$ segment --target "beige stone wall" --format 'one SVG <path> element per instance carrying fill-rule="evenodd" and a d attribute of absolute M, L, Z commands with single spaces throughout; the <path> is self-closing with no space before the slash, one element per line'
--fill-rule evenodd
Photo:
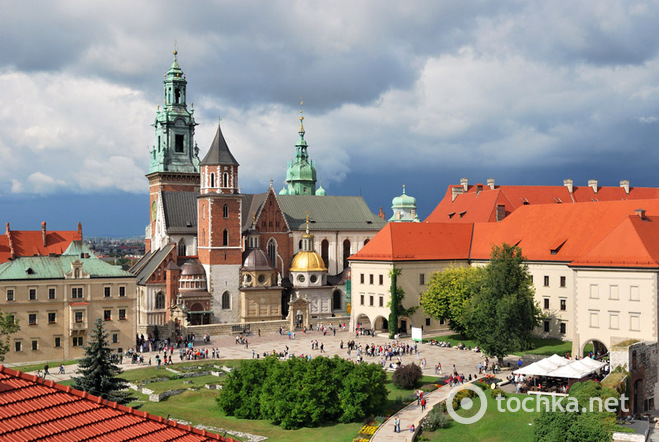
<path fill-rule="evenodd" d="M 134 278 L 110 278 L 102 279 L 3 281 L 0 287 L 0 310 L 13 315 L 19 322 L 21 330 L 10 337 L 10 350 L 5 357 L 5 363 L 14 364 L 75 359 L 82 357 L 85 352 L 80 344 L 87 345 L 92 327 L 97 318 L 104 318 L 105 311 L 109 311 L 109 320 L 104 322 L 113 349 L 126 349 L 135 346 L 136 321 L 136 286 Z M 72 298 L 73 289 L 82 289 L 82 298 Z M 13 290 L 14 301 L 7 301 L 7 290 Z M 36 290 L 36 300 L 30 300 L 30 290 Z M 110 288 L 110 296 L 105 298 L 105 286 Z M 125 296 L 119 296 L 120 286 L 124 289 Z M 125 312 L 124 319 L 120 319 L 120 311 Z M 54 299 L 48 294 L 54 288 Z M 76 317 L 77 311 L 82 317 Z M 17 344 L 21 348 L 17 352 Z"/>

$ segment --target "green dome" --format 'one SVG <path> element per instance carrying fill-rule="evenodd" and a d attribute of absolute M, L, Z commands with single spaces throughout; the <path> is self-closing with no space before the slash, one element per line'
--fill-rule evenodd
<path fill-rule="evenodd" d="M 316 189 L 316 193 L 314 193 L 318 196 L 326 196 L 326 192 L 325 190 L 322 186 L 322 184 Z"/>
<path fill-rule="evenodd" d="M 416 209 L 416 198 L 409 196 L 407 196 L 405 192 L 405 186 L 403 186 L 403 194 L 397 197 L 392 200 L 392 208 L 411 208 Z"/>
<path fill-rule="evenodd" d="M 279 192 L 279 195 L 288 195 L 288 190 L 286 184 L 285 182 L 282 188 Z"/>

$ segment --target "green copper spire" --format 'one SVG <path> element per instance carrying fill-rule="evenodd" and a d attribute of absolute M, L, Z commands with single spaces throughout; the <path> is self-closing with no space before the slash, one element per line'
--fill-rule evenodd
<path fill-rule="evenodd" d="M 296 147 L 296 154 L 295 159 L 287 163 L 286 182 L 288 185 L 288 189 L 287 193 L 290 195 L 316 195 L 316 174 L 315 163 L 309 160 L 307 149 L 308 145 L 304 138 L 305 132 L 303 125 L 304 116 L 302 110 L 300 110 L 300 126 L 298 131 L 299 137 Z M 300 104 L 303 104 L 301 100 Z"/>
<path fill-rule="evenodd" d="M 177 61 L 177 51 L 174 50 L 174 60 L 164 77 L 164 104 L 162 109 L 158 108 L 154 124 L 156 135 L 156 144 L 151 151 L 151 159 L 149 169 L 149 174 L 159 172 L 199 173 L 198 147 L 194 142 L 194 129 L 197 124 L 194 119 L 193 104 L 188 112 L 186 101 L 186 90 L 187 82 L 185 76 Z"/>

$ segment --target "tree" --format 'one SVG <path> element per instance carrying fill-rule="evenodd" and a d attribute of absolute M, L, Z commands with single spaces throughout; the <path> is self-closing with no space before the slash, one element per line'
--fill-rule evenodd
<path fill-rule="evenodd" d="M 90 394 L 124 405 L 134 399 L 126 390 L 128 386 L 127 381 L 117 376 L 123 371 L 110 360 L 112 349 L 108 345 L 108 335 L 105 331 L 103 321 L 99 318 L 95 323 L 95 328 L 92 333 L 89 345 L 85 347 L 85 356 L 80 360 L 78 373 L 82 375 L 73 379 L 73 388 L 85 391 Z"/>
<path fill-rule="evenodd" d="M 20 329 L 18 322 L 11 313 L 4 314 L 0 310 L 0 361 L 4 361 L 4 356 L 9 350 L 9 341 L 11 334 L 18 332 Z"/>
<path fill-rule="evenodd" d="M 485 353 L 499 358 L 500 362 L 504 356 L 512 352 L 531 348 L 531 338 L 534 328 L 539 325 L 541 312 L 534 300 L 534 291 L 531 278 L 521 248 L 503 243 L 501 247 L 493 246 L 490 263 L 486 266 L 484 282 L 482 289 L 474 293 L 469 303 L 465 316 L 469 336 L 476 340 Z"/>
<path fill-rule="evenodd" d="M 401 270 L 394 267 L 389 274 L 391 282 L 390 291 L 390 299 L 388 306 L 390 309 L 390 313 L 388 322 L 389 336 L 391 339 L 398 331 L 398 321 L 399 317 L 412 315 L 416 311 L 417 307 L 416 306 L 408 308 L 403 307 L 402 301 L 403 301 L 405 294 L 402 288 L 398 287 L 397 283 L 397 279 L 401 274 Z"/>
<path fill-rule="evenodd" d="M 451 267 L 451 268 L 432 274 L 427 286 L 427 290 L 420 295 L 420 304 L 424 311 L 432 318 L 439 320 L 447 320 L 450 329 L 464 336 L 467 332 L 467 324 L 465 316 L 465 312 L 469 306 L 469 301 L 481 288 L 486 273 L 483 267 Z"/>

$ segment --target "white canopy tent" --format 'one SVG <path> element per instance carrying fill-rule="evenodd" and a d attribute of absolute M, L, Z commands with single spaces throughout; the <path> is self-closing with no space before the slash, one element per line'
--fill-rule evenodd
<path fill-rule="evenodd" d="M 578 360 L 569 360 L 555 354 L 550 357 L 531 364 L 515 371 L 514 374 L 522 374 L 526 376 L 541 376 L 562 378 L 579 379 L 583 378 L 595 372 L 605 366 L 606 363 L 587 358 Z"/>

